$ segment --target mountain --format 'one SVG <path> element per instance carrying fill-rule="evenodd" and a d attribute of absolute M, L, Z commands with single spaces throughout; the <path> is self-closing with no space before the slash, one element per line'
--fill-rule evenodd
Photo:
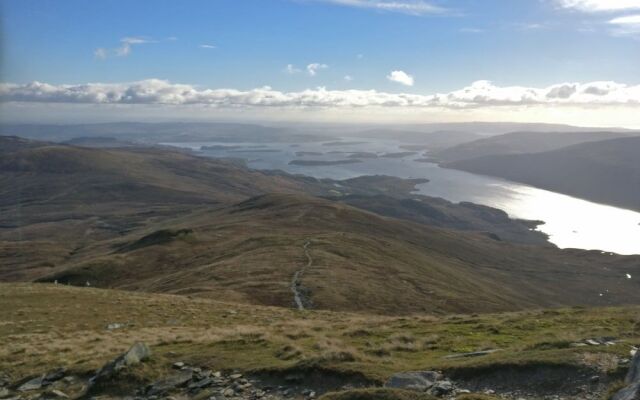
<path fill-rule="evenodd" d="M 640 275 L 640 257 L 628 257 L 576 250 L 560 250 L 551 246 L 520 245 L 477 230 L 491 225 L 492 219 L 478 217 L 486 208 L 470 212 L 468 205 L 437 206 L 467 225 L 471 231 L 457 230 L 442 217 L 437 226 L 427 217 L 429 208 L 410 204 L 395 208 L 394 201 L 379 201 L 383 193 L 399 200 L 407 198 L 415 182 L 386 177 L 366 177 L 337 182 L 271 172 L 253 171 L 238 165 L 161 148 L 93 149 L 6 138 L 1 139 L 11 151 L 0 153 L 0 278 L 4 281 L 43 281 L 152 292 L 195 295 L 245 303 L 292 307 L 296 296 L 306 308 L 393 314 L 498 311 L 549 306 L 626 304 L 640 301 L 640 291 L 624 274 Z M 377 213 L 325 198 L 335 197 L 374 196 L 370 203 L 392 204 L 392 210 L 369 208 Z M 606 296 L 598 296 L 604 286 L 609 289 Z"/>
<path fill-rule="evenodd" d="M 62 125 L 48 124 L 0 124 L 0 135 L 9 136 L 19 136 L 32 139 L 54 141 L 68 141 L 83 137 L 85 142 L 92 138 L 110 138 L 114 140 L 150 143 L 173 142 L 195 142 L 208 141 L 231 142 L 300 142 L 330 140 L 328 136 L 315 133 L 304 134 L 299 130 L 277 127 L 269 127 L 260 125 L 236 123 L 192 122 L 152 123 L 130 122 Z"/>
<path fill-rule="evenodd" d="M 519 154 L 549 151 L 576 144 L 625 137 L 629 137 L 627 133 L 603 131 L 599 132 L 530 132 L 514 132 L 482 139 L 462 144 L 435 152 L 430 155 L 436 160 L 445 163 L 492 155 L 505 154 Z"/>
<path fill-rule="evenodd" d="M 598 202 L 636 210 L 640 210 L 640 143 L 640 137 L 630 137 L 594 142 L 584 143 L 552 151 L 532 154 L 504 155 L 488 156 L 448 163 L 443 166 L 481 174 L 491 175 Z"/>
<path fill-rule="evenodd" d="M 101 399 L 150 398 L 152 393 L 166 392 L 158 398 L 221 398 L 217 393 L 235 391 L 234 399 L 301 399 L 312 397 L 322 400 L 430 400 L 448 398 L 381 387 L 393 375 L 403 371 L 441 371 L 449 385 L 475 393 L 455 395 L 457 400 L 503 400 L 515 394 L 524 399 L 603 399 L 621 387 L 621 380 L 634 363 L 629 360 L 630 346 L 638 342 L 638 306 L 615 308 L 579 308 L 512 312 L 503 314 L 382 316 L 324 311 L 307 311 L 233 303 L 221 296 L 215 299 L 47 284 L 0 284 L 0 321 L 5 321 L 0 331 L 3 392 L 15 397 L 36 394 L 39 390 L 16 391 L 27 382 L 36 387 L 43 375 L 49 384 L 39 391 L 53 393 L 44 397 L 51 398 L 61 392 L 74 399 L 91 397 L 81 395 L 101 367 L 128 351 L 136 343 L 142 342 L 151 350 L 149 359 L 139 364 L 132 362 L 105 385 L 93 385 L 91 395 Z"/>
<path fill-rule="evenodd" d="M 365 196 L 361 195 L 348 195 L 334 198 L 334 200 L 382 215 L 438 227 L 468 231 L 485 232 L 487 236 L 496 240 L 504 240 L 516 243 L 549 246 L 548 237 L 544 233 L 533 230 L 542 222 L 510 219 L 506 212 L 490 207 L 467 202 L 456 204 L 441 198 L 433 198 L 425 196 L 416 196 L 412 198 L 396 198 L 386 195 Z"/>
<path fill-rule="evenodd" d="M 638 133 L 638 131 L 629 129 L 613 127 L 601 128 L 572 126 L 572 125 L 544 123 L 493 122 L 454 122 L 452 123 L 439 123 L 413 124 L 403 125 L 403 129 L 410 130 L 433 131 L 450 131 L 469 132 L 485 136 L 492 136 L 506 134 L 512 132 L 524 131 L 529 132 L 596 132 L 603 131 L 629 133 Z"/>
<path fill-rule="evenodd" d="M 397 140 L 406 143 L 405 148 L 418 150 L 429 149 L 442 149 L 473 141 L 482 137 L 472 132 L 449 130 L 425 131 L 419 131 L 377 128 L 354 133 L 351 135 L 359 137 L 390 140 L 389 139 Z"/>

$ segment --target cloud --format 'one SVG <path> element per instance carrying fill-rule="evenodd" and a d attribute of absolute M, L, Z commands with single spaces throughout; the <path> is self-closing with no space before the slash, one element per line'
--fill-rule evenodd
<path fill-rule="evenodd" d="M 366 9 L 371 9 L 381 11 L 402 13 L 405 14 L 418 16 L 438 14 L 446 14 L 449 10 L 421 0 L 406 0 L 402 1 L 392 0 L 315 0 L 318 1 L 343 6 Z"/>
<path fill-rule="evenodd" d="M 284 92 L 265 87 L 244 91 L 233 89 L 203 89 L 187 84 L 176 84 L 163 80 L 151 79 L 137 82 L 113 84 L 91 83 L 80 85 L 54 85 L 38 82 L 23 84 L 0 83 L 0 102 L 41 103 L 178 105 L 204 105 L 220 108 L 288 107 L 293 108 L 352 108 L 373 107 L 408 108 L 471 109 L 510 106 L 528 107 L 533 106 L 547 106 L 554 108 L 561 106 L 601 107 L 610 106 L 629 106 L 638 107 L 640 103 L 640 85 L 633 86 L 608 81 L 584 83 L 563 83 L 543 88 L 515 86 L 500 87 L 489 81 L 478 81 L 462 89 L 446 93 L 429 94 L 387 93 L 374 90 L 329 90 L 322 87 L 295 92 Z"/>
<path fill-rule="evenodd" d="M 106 49 L 102 48 L 98 48 L 94 50 L 94 57 L 97 59 L 103 60 L 107 58 L 108 56 L 108 52 Z"/>
<path fill-rule="evenodd" d="M 548 26 L 544 24 L 540 23 L 536 23 L 534 22 L 532 23 L 518 23 L 514 24 L 516 28 L 517 28 L 524 31 L 529 31 L 540 30 L 548 28 Z"/>
<path fill-rule="evenodd" d="M 349 82 L 353 81 L 353 77 L 349 75 L 345 75 L 343 79 L 348 82 Z"/>
<path fill-rule="evenodd" d="M 388 80 L 394 82 L 399 83 L 406 86 L 413 86 L 414 84 L 414 77 L 400 70 L 396 70 L 391 72 L 390 73 L 387 77 Z"/>
<path fill-rule="evenodd" d="M 459 31 L 459 32 L 464 33 L 475 34 L 484 33 L 484 31 L 483 29 L 475 28 L 461 28 Z"/>
<path fill-rule="evenodd" d="M 288 64 L 284 69 L 285 72 L 289 74 L 296 74 L 301 72 L 301 70 L 297 68 L 292 64 Z"/>
<path fill-rule="evenodd" d="M 623 36 L 640 36 L 640 15 L 631 15 L 627 16 L 615 18 L 608 22 L 615 28 L 611 31 L 614 35 Z"/>
<path fill-rule="evenodd" d="M 307 72 L 310 76 L 316 76 L 318 71 L 322 69 L 327 69 L 329 65 L 318 63 L 310 63 L 312 64 L 308 64 L 306 68 Z"/>
<path fill-rule="evenodd" d="M 215 49 L 218 48 L 214 45 L 208 44 L 201 44 L 197 47 L 205 49 Z"/>
<path fill-rule="evenodd" d="M 150 43 L 157 43 L 157 41 L 150 39 L 142 37 L 125 37 L 120 40 L 120 46 L 114 49 L 110 50 L 103 48 L 98 48 L 94 50 L 94 57 L 98 59 L 104 60 L 113 55 L 120 57 L 125 57 L 131 54 L 133 46 L 145 44 Z M 168 38 L 169 41 L 178 40 L 175 38 Z"/>
<path fill-rule="evenodd" d="M 634 10 L 640 10 L 640 0 L 554 0 L 561 8 L 572 9 L 584 12 L 592 13 L 597 12 L 616 12 Z"/>
<path fill-rule="evenodd" d="M 155 41 L 148 39 L 140 37 L 125 37 L 120 40 L 121 46 L 115 49 L 115 54 L 118 56 L 128 56 L 131 52 L 132 46 L 150 43 L 155 43 Z"/>

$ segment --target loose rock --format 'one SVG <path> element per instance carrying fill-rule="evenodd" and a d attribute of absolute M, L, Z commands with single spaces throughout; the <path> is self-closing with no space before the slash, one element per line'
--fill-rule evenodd
<path fill-rule="evenodd" d="M 433 371 L 412 371 L 410 372 L 402 372 L 392 375 L 385 384 L 385 387 L 421 391 L 425 391 L 431 388 L 441 377 L 440 373 Z"/>

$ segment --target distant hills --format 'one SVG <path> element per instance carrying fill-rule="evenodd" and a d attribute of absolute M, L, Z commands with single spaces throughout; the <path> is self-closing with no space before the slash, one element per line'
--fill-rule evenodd
<path fill-rule="evenodd" d="M 45 124 L 0 124 L 0 135 L 11 136 L 17 136 L 40 140 L 46 140 L 59 142 L 73 140 L 88 142 L 88 138 L 98 138 L 123 141 L 133 141 L 146 143 L 215 141 L 224 142 L 300 142 L 330 140 L 330 136 L 314 133 L 300 134 L 300 132 L 286 127 L 270 127 L 252 124 L 201 122 L 177 122 L 151 123 L 129 122 L 115 122 L 113 123 L 79 124 L 67 125 Z"/>
<path fill-rule="evenodd" d="M 444 166 L 481 174 L 491 175 L 599 202 L 636 210 L 640 210 L 640 137 L 626 137 L 608 140 L 587 142 L 558 149 L 531 154 L 501 154 L 465 159 L 460 159 L 444 163 Z"/>
<path fill-rule="evenodd" d="M 446 163 L 493 155 L 535 153 L 549 151 L 576 144 L 617 138 L 628 137 L 628 133 L 606 131 L 588 132 L 541 132 L 528 131 L 524 132 L 514 132 L 473 141 L 461 144 L 431 153 L 432 157 L 441 162 Z"/>
<path fill-rule="evenodd" d="M 506 219 L 496 210 L 464 204 L 455 205 L 409 194 L 416 182 L 388 177 L 369 177 L 337 182 L 275 172 L 254 171 L 235 164 L 162 148 L 84 148 L 5 137 L 0 140 L 0 281 L 44 281 L 163 293 L 186 294 L 247 303 L 292 307 L 292 277 L 308 261 L 303 248 L 306 242 L 313 263 L 305 272 L 301 287 L 311 308 L 392 314 L 499 311 L 551 306 L 627 304 L 640 301 L 637 286 L 624 275 L 640 275 L 640 257 L 610 255 L 595 251 L 561 250 L 554 247 L 514 244 L 514 238 L 500 232 L 517 232 L 523 239 L 527 224 Z M 600 296 L 603 287 L 610 289 L 606 296 Z"/>

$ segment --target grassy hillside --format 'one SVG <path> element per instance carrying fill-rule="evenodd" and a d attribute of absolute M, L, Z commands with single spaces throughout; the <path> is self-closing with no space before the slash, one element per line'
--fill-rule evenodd
<path fill-rule="evenodd" d="M 514 132 L 482 139 L 436 151 L 432 155 L 436 160 L 446 163 L 493 155 L 535 153 L 549 151 L 576 144 L 617 138 L 628 137 L 627 133 L 613 132 Z"/>
<path fill-rule="evenodd" d="M 510 155 L 502 155 L 478 158 L 445 164 L 445 166 L 477 173 L 496 176 L 567 194 L 586 199 L 636 210 L 640 210 L 640 143 L 640 137 L 632 137 L 580 144 L 554 151 L 534 154 Z"/>
<path fill-rule="evenodd" d="M 626 279 L 625 274 L 640 275 L 640 258 L 510 244 L 477 234 L 445 230 L 383 217 L 329 201 L 297 195 L 264 195 L 221 209 L 200 209 L 183 216 L 162 221 L 113 239 L 99 242 L 77 249 L 74 255 L 52 267 L 43 279 L 81 285 L 88 281 L 94 286 L 182 294 L 190 294 L 252 303 L 293 307 L 292 277 L 307 262 L 303 246 L 307 241 L 312 264 L 304 273 L 302 286 L 312 308 L 383 313 L 500 311 L 543 306 L 626 304 L 640 301 L 637 282 Z M 167 229 L 189 231 L 161 243 L 139 246 L 149 236 Z M 606 296 L 600 296 L 604 288 L 608 289 Z"/>
<path fill-rule="evenodd" d="M 544 233 L 532 230 L 539 224 L 534 221 L 523 221 L 510 219 L 506 212 L 498 209 L 466 202 L 455 204 L 444 199 L 419 196 L 412 198 L 395 198 L 388 195 L 367 196 L 357 195 L 349 195 L 335 198 L 335 200 L 382 215 L 420 223 L 432 226 L 469 231 L 485 232 L 487 236 L 495 239 L 524 244 L 534 244 L 544 246 L 552 246 Z"/>
<path fill-rule="evenodd" d="M 12 185 L 2 185 L 0 218 L 0 279 L 5 281 L 38 280 L 141 291 L 196 295 L 248 303 L 294 307 L 294 288 L 310 308 L 393 314 L 498 311 L 546 306 L 630 304 L 640 301 L 637 281 L 626 279 L 625 274 L 639 275 L 639 258 L 509 243 L 485 232 L 464 232 L 435 226 L 429 218 L 414 218 L 410 212 L 427 214 L 425 207 L 398 206 L 397 211 L 372 210 L 393 218 L 314 196 L 344 195 L 346 199 L 373 195 L 371 205 L 383 193 L 396 195 L 389 204 L 403 204 L 402 193 L 410 191 L 416 182 L 382 177 L 357 178 L 339 183 L 277 173 L 263 173 L 232 164 L 159 149 L 89 149 L 28 142 L 24 149 L 11 152 L 2 158 L 0 179 Z M 479 213 L 493 213 L 492 209 L 448 204 L 445 209 L 461 223 L 479 223 Z M 483 224 L 493 224 L 485 216 Z"/>
<path fill-rule="evenodd" d="M 471 315 L 388 317 L 250 306 L 222 301 L 175 296 L 37 284 L 0 284 L 0 321 L 9 321 L 0 325 L 0 368 L 12 382 L 62 367 L 79 380 L 87 378 L 99 367 L 125 350 L 135 341 L 143 341 L 152 347 L 151 360 L 129 373 L 141 386 L 172 373 L 172 364 L 177 361 L 214 370 L 239 371 L 257 379 L 278 379 L 302 373 L 306 376 L 319 376 L 323 383 L 318 390 L 338 390 L 343 384 L 378 386 L 396 371 L 440 369 L 461 387 L 480 392 L 488 388 L 504 394 L 517 390 L 542 396 L 563 394 L 580 396 L 586 390 L 591 394 L 603 392 L 626 373 L 624 359 L 628 359 L 630 346 L 640 344 L 640 326 L 637 307 L 620 308 L 566 309 L 475 316 Z M 575 347 L 571 344 L 603 336 L 615 341 L 615 345 Z M 500 349 L 492 354 L 471 358 L 446 358 L 452 355 L 487 349 Z M 79 387 L 72 385 L 64 390 L 71 395 Z M 107 327 L 117 323 L 122 324 L 116 329 Z"/>

